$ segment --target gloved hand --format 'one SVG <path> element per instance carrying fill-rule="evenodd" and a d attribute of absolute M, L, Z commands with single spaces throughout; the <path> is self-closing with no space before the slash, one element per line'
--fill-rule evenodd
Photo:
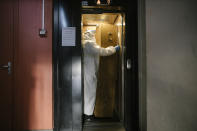
<path fill-rule="evenodd" d="M 116 52 L 120 50 L 120 46 L 118 45 L 116 46 L 115 47 Z"/>

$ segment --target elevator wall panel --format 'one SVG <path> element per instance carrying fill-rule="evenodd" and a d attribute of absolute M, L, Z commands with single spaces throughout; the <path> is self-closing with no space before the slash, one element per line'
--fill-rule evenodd
<path fill-rule="evenodd" d="M 119 44 L 121 48 L 118 55 L 118 59 L 117 64 L 118 68 L 117 73 L 118 77 L 118 81 L 117 85 L 115 89 L 115 106 L 114 111 L 115 109 L 115 114 L 118 118 L 122 120 L 123 116 L 122 117 L 123 113 L 122 115 L 123 107 L 123 102 L 124 100 L 122 92 L 123 92 L 124 86 L 123 88 L 124 84 L 123 86 L 124 80 L 124 76 L 123 78 L 124 71 L 122 69 L 122 65 L 124 65 L 123 61 L 122 60 L 124 56 L 123 49 L 123 45 L 125 46 L 123 41 L 122 39 L 122 35 L 124 35 L 124 32 L 122 32 L 122 25 L 118 25 L 117 27 L 118 43 Z M 121 24 L 121 20 L 120 18 L 120 22 Z"/>

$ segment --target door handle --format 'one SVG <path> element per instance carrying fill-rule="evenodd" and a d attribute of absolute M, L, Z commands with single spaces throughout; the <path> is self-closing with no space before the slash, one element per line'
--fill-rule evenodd
<path fill-rule="evenodd" d="M 0 65 L 0 70 L 6 70 L 7 69 L 8 70 L 8 74 L 11 74 L 11 62 L 7 62 L 9 63 L 6 65 Z"/>
<path fill-rule="evenodd" d="M 127 68 L 129 71 L 132 67 L 132 64 L 131 59 L 127 59 Z"/>

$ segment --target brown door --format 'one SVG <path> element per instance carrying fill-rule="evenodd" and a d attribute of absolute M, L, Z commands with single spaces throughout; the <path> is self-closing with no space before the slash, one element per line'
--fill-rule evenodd
<path fill-rule="evenodd" d="M 1 0 L 0 3 L 0 89 L 1 87 L 0 94 L 0 124 L 0 129 L 6 131 L 10 131 L 12 127 L 12 111 L 13 107 L 12 100 L 13 100 L 12 93 L 13 87 L 12 89 L 13 80 L 12 78 L 13 74 L 11 68 L 12 68 L 13 58 L 13 13 L 13 9 L 11 0 Z"/>
<path fill-rule="evenodd" d="M 117 74 L 118 65 L 117 61 L 118 55 L 117 53 L 111 56 L 100 57 L 100 62 L 98 76 L 97 95 L 95 110 L 94 114 L 95 114 L 96 117 L 113 117 L 115 102 L 115 91 L 117 84 L 118 77 Z M 101 47 L 116 46 L 118 42 L 117 31 L 117 27 L 112 24 L 102 24 L 101 29 Z"/>

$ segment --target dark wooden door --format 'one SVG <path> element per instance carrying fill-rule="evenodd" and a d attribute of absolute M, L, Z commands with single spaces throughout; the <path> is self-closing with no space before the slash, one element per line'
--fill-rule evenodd
<path fill-rule="evenodd" d="M 12 105 L 13 96 L 12 98 L 13 85 L 12 87 L 13 81 L 13 71 L 11 70 L 13 65 L 12 66 L 13 60 L 13 2 L 10 0 L 1 0 L 0 3 L 0 89 L 1 87 L 0 95 L 1 99 L 0 97 L 0 129 L 2 130 L 11 131 L 12 127 L 12 109 L 13 109 Z M 10 69 L 10 73 L 9 71 Z"/>

